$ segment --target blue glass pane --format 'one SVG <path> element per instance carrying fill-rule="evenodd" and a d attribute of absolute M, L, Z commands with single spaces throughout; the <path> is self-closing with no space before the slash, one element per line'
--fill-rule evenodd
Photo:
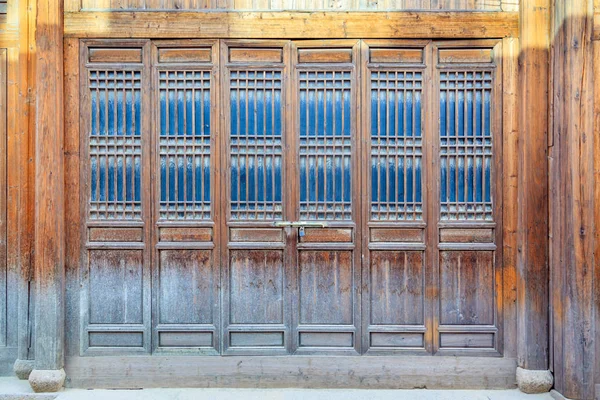
<path fill-rule="evenodd" d="M 230 110 L 230 210 L 232 219 L 243 220 L 270 220 L 282 218 L 282 181 L 283 177 L 282 162 L 282 139 L 283 135 L 282 116 L 282 71 L 231 71 L 229 96 Z"/>
<path fill-rule="evenodd" d="M 141 71 L 89 70 L 90 121 L 89 133 L 90 197 L 90 218 L 95 219 L 141 219 L 141 86 Z"/>
<path fill-rule="evenodd" d="M 299 121 L 300 151 L 299 163 L 300 185 L 300 218 L 304 220 L 352 220 L 352 171 L 351 167 L 352 101 L 352 73 L 348 71 L 299 71 L 299 78 L 298 109 Z"/>
<path fill-rule="evenodd" d="M 370 75 L 371 105 L 371 212 L 370 216 L 372 220 L 419 220 L 423 218 L 422 179 L 422 104 L 423 76 L 421 71 L 372 71 Z"/>
<path fill-rule="evenodd" d="M 159 71 L 159 139 L 158 148 L 160 160 L 160 218 L 167 220 L 206 220 L 211 218 L 211 197 L 210 193 L 211 175 L 210 164 L 211 156 L 210 135 L 211 131 L 210 118 L 211 96 L 211 71 L 187 70 L 185 71 Z"/>
<path fill-rule="evenodd" d="M 493 155 L 491 122 L 493 77 L 491 71 L 441 71 L 440 76 L 440 186 L 441 216 L 442 220 L 492 220 L 492 163 Z"/>

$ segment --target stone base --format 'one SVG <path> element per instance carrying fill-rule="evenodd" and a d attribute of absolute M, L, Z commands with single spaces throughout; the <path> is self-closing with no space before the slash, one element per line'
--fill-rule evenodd
<path fill-rule="evenodd" d="M 31 373 L 34 368 L 34 360 L 23 360 L 17 359 L 14 364 L 13 370 L 17 377 L 21 380 L 28 380 Z"/>
<path fill-rule="evenodd" d="M 56 392 L 62 389 L 63 385 L 65 381 L 66 375 L 63 369 L 59 370 L 38 370 L 34 369 L 31 373 L 29 377 L 29 382 L 31 387 L 36 393 L 47 392 Z"/>
<path fill-rule="evenodd" d="M 518 367 L 516 373 L 516 377 L 518 388 L 523 392 L 528 394 L 545 393 L 550 391 L 553 385 L 553 374 L 548 370 L 529 370 Z"/>

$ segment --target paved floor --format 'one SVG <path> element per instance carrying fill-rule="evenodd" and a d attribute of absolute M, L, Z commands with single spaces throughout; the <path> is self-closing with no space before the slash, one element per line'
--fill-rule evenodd
<path fill-rule="evenodd" d="M 36 399 L 77 400 L 324 400 L 448 400 L 553 400 L 551 394 L 533 395 L 527 395 L 515 390 L 374 390 L 271 389 L 267 390 L 257 389 L 158 389 L 136 390 L 90 390 L 70 389 L 62 391 L 55 396 L 42 396 L 33 394 L 27 382 L 18 380 L 14 378 L 0 378 L 0 400 L 32 400 Z"/>

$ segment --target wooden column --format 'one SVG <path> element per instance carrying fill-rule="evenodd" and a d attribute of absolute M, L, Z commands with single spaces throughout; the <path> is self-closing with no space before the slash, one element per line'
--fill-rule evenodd
<path fill-rule="evenodd" d="M 30 383 L 35 391 L 54 391 L 59 389 L 64 381 L 63 365 L 64 361 L 64 265 L 65 259 L 63 142 L 64 138 L 63 101 L 63 0 L 37 0 L 35 18 L 36 38 L 36 86 L 35 171 L 35 279 L 36 283 L 35 320 L 35 367 L 29 378 Z"/>
<path fill-rule="evenodd" d="M 594 68 L 592 40 L 593 0 L 554 0 L 553 10 L 552 77 L 553 118 L 550 177 L 551 199 L 551 235 L 550 268 L 551 274 L 553 369 L 555 380 L 555 389 L 570 399 L 594 399 L 594 363 L 595 347 L 593 326 L 594 322 L 593 277 L 595 262 L 595 234 L 598 202 L 595 197 L 594 157 L 599 157 L 594 151 L 598 141 L 594 132 Z"/>
<path fill-rule="evenodd" d="M 550 0 L 521 0 L 520 9 L 520 130 L 519 139 L 518 224 L 517 293 L 518 365 L 521 369 L 517 375 L 519 386 L 523 391 L 529 392 L 548 391 L 551 386 L 551 376 L 548 372 L 549 366 L 549 281 L 548 256 L 548 103 Z M 550 375 L 550 386 L 538 379 L 546 381 Z"/>

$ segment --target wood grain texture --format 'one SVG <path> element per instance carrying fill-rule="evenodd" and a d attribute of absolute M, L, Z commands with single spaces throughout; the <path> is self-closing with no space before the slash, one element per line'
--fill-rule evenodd
<path fill-rule="evenodd" d="M 36 302 L 35 315 L 35 368 L 43 370 L 62 369 L 64 361 L 64 293 L 65 235 L 64 192 L 64 162 L 63 145 L 64 141 L 63 94 L 63 2 L 59 0 L 36 0 L 35 30 L 36 52 L 36 107 L 35 148 L 45 151 L 36 151 L 35 162 L 35 183 L 36 191 L 35 214 L 35 248 L 36 298 L 44 300 Z"/>
<path fill-rule="evenodd" d="M 221 387 L 256 388 L 263 387 L 284 388 L 288 387 L 309 388 L 367 388 L 412 389 L 416 387 L 426 387 L 434 389 L 513 389 L 516 385 L 515 378 L 516 360 L 508 358 L 470 357 L 466 358 L 405 356 L 400 363 L 397 357 L 388 356 L 374 357 L 344 357 L 342 363 L 340 357 L 305 356 L 283 357 L 219 357 L 156 357 L 139 356 L 135 357 L 75 357 L 67 359 L 66 371 L 69 377 L 68 386 L 89 388 L 190 387 Z M 373 365 L 375 361 L 385 367 L 385 371 Z"/>
<path fill-rule="evenodd" d="M 494 276 L 493 253 L 484 251 L 442 251 L 440 255 L 440 324 L 447 325 L 494 325 Z"/>
<path fill-rule="evenodd" d="M 520 90 L 519 94 L 520 106 L 520 130 L 527 133 L 519 137 L 518 218 L 518 236 L 517 241 L 519 248 L 517 262 L 518 352 L 519 366 L 526 369 L 547 370 L 549 365 L 548 330 L 548 299 L 549 295 L 548 246 L 548 103 L 550 0 L 523 0 L 521 4 L 520 69 Z"/>
<path fill-rule="evenodd" d="M 337 38 L 452 38 L 494 38 L 510 36 L 518 36 L 518 14 L 513 12 L 491 13 L 474 12 L 470 13 L 450 12 L 425 13 L 413 12 L 334 12 L 330 13 L 308 12 L 227 12 L 200 13 L 178 11 L 180 12 L 131 12 L 109 13 L 91 12 L 65 13 L 65 33 L 67 37 L 143 38 L 147 37 L 166 38 L 238 38 L 242 39 L 257 38 L 314 38 L 318 39 Z"/>
<path fill-rule="evenodd" d="M 162 1 L 154 0 L 81 0 L 81 8 L 86 9 L 117 10 L 146 9 L 179 10 L 229 9 L 250 10 L 340 10 L 397 10 L 408 9 L 413 10 L 417 9 L 426 10 L 432 9 L 441 10 L 485 10 L 496 11 L 509 9 L 513 11 L 519 0 L 374 0 L 368 1 L 336 0 L 321 1 L 313 0 L 294 1 L 290 0 L 237 0 L 229 2 L 220 2 L 213 0 L 166 0 Z"/>
<path fill-rule="evenodd" d="M 552 305 L 552 338 L 555 387 L 566 398 L 589 399 L 595 398 L 594 374 L 598 364 L 594 330 L 594 309 L 599 306 L 594 301 L 594 268 L 598 268 L 598 255 L 595 251 L 598 222 L 597 172 L 598 144 L 598 131 L 594 131 L 594 87 L 598 78 L 595 74 L 592 36 L 593 0 L 555 0 L 553 6 L 553 24 L 555 33 L 551 56 L 553 113 L 550 182 L 551 203 L 550 213 L 552 217 L 550 258 Z"/>

